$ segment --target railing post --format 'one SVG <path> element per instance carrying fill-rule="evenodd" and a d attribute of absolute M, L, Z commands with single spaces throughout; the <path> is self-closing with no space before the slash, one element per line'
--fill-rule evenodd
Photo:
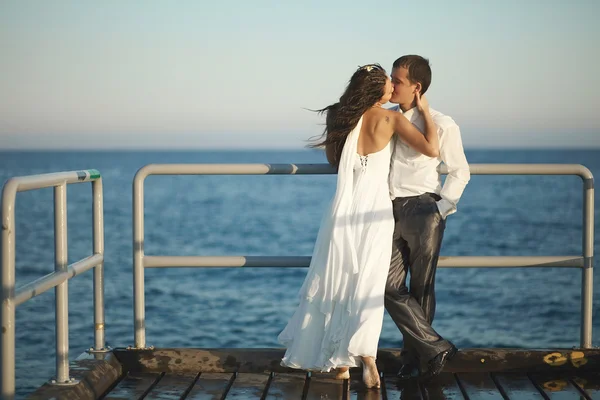
<path fill-rule="evenodd" d="M 94 285 L 94 348 L 91 350 L 97 352 L 106 351 L 105 340 L 105 322 L 104 293 L 104 276 L 103 271 L 104 265 L 104 261 L 94 267 L 94 275 L 93 279 Z M 103 207 L 103 190 L 102 177 L 92 182 L 93 212 L 93 254 L 101 254 L 104 258 L 104 230 Z"/>
<path fill-rule="evenodd" d="M 15 236 L 14 209 L 16 194 L 16 186 L 9 180 L 4 187 L 2 195 L 2 214 L 1 218 L 2 240 L 2 271 L 1 275 L 2 281 L 2 303 L 1 307 L 2 341 L 0 350 L 1 366 L 1 371 L 0 390 L 2 399 L 10 400 L 14 399 L 15 391 L 15 305 L 14 301 L 15 287 Z"/>
<path fill-rule="evenodd" d="M 253 175 L 272 174 L 276 175 L 287 174 L 333 174 L 334 170 L 321 164 L 149 164 L 138 170 L 133 183 L 133 226 L 134 303 L 135 349 L 145 348 L 144 272 L 145 267 L 197 267 L 200 259 L 210 259 L 210 263 L 201 266 L 213 266 L 234 267 L 252 264 L 250 257 L 178 257 L 144 256 L 144 179 L 150 175 Z M 592 342 L 593 267 L 594 225 L 594 194 L 593 175 L 585 166 L 576 164 L 470 164 L 471 174 L 484 175 L 501 175 L 505 174 L 528 175 L 578 175 L 584 180 L 583 219 L 583 256 L 571 257 L 546 257 L 552 259 L 548 264 L 566 263 L 560 266 L 582 268 L 580 344 L 582 348 L 591 348 Z M 447 166 L 441 166 L 440 173 L 448 174 Z M 254 266 L 265 266 L 256 264 L 261 257 L 254 257 Z M 495 267 L 514 266 L 516 265 L 493 265 Z"/>
<path fill-rule="evenodd" d="M 9 179 L 5 184 L 2 191 L 1 230 L 2 303 L 0 309 L 0 318 L 2 325 L 0 356 L 0 396 L 2 400 L 15 398 L 15 306 L 35 296 L 38 288 L 43 292 L 53 287 L 55 288 L 55 305 L 56 377 L 49 383 L 59 385 L 76 385 L 78 381 L 69 377 L 68 287 L 69 274 L 75 275 L 93 267 L 97 267 L 95 277 L 95 303 L 95 323 L 102 330 L 95 338 L 96 346 L 104 347 L 103 262 L 98 263 L 98 259 L 103 260 L 104 255 L 102 185 L 99 172 L 95 170 L 87 170 L 28 176 Z M 42 188 L 54 186 L 54 213 L 55 273 L 49 275 L 50 279 L 47 283 L 45 278 L 22 287 L 19 291 L 15 290 L 15 202 L 17 192 Z M 100 255 L 94 255 L 74 264 L 71 270 L 68 264 L 67 206 L 67 184 L 89 181 L 93 181 L 94 215 L 94 251 Z M 30 285 L 33 293 L 28 292 Z M 47 286 L 51 280 L 51 286 Z"/>
<path fill-rule="evenodd" d="M 582 270 L 581 318 L 581 336 L 580 343 L 582 348 L 592 348 L 592 316 L 593 294 L 593 264 L 594 242 L 594 189 L 593 178 L 585 177 L 583 179 L 584 184 L 583 197 L 583 235 L 582 239 L 583 243 L 584 268 Z"/>
<path fill-rule="evenodd" d="M 134 310 L 134 347 L 137 349 L 142 349 L 146 347 L 145 330 L 144 269 L 143 261 L 144 251 L 144 186 L 145 174 L 139 170 L 134 179 L 133 188 L 133 258 Z"/>
<path fill-rule="evenodd" d="M 68 279 L 55 287 L 56 316 L 56 378 L 54 383 L 59 384 L 69 383 L 69 366 L 68 353 L 69 349 L 68 326 Z M 66 272 L 68 267 L 67 222 L 67 208 L 66 183 L 54 187 L 54 208 L 55 250 L 55 272 Z"/>

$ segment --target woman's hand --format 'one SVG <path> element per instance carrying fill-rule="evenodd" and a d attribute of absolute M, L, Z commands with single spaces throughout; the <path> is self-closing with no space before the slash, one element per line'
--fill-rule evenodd
<path fill-rule="evenodd" d="M 419 112 L 423 113 L 427 112 L 428 114 L 429 110 L 429 104 L 427 99 L 424 94 L 423 96 L 418 92 L 417 91 L 416 98 L 416 106 Z"/>

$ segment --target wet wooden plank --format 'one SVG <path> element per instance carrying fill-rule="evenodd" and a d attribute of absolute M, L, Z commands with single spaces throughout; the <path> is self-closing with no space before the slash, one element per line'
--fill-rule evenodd
<path fill-rule="evenodd" d="M 112 351 L 127 370 L 141 372 L 230 372 L 245 372 L 260 373 L 265 371 L 282 372 L 294 372 L 280 365 L 285 349 L 195 349 L 183 348 L 169 349 L 135 350 L 117 348 Z M 511 372 L 524 371 L 542 373 L 561 371 L 573 371 L 589 373 L 600 370 L 600 349 L 567 349 L 545 350 L 505 349 L 468 349 L 460 351 L 446 366 L 444 372 L 458 373 L 473 372 Z M 382 372 L 395 374 L 401 366 L 400 349 L 379 349 L 377 359 L 378 366 Z"/>
<path fill-rule="evenodd" d="M 352 370 L 350 379 L 344 382 L 347 382 L 348 398 L 350 400 L 380 400 L 384 398 L 383 396 L 384 390 L 383 388 L 377 389 L 367 389 L 364 384 L 362 377 L 362 370 L 357 369 L 353 371 Z M 383 379 L 381 379 L 381 386 L 385 385 Z"/>
<path fill-rule="evenodd" d="M 402 398 L 402 400 L 422 400 L 421 390 L 416 380 L 407 380 L 405 381 L 397 379 L 396 374 L 384 374 L 382 381 L 382 387 L 384 394 L 387 399 L 392 399 L 397 400 Z"/>
<path fill-rule="evenodd" d="M 50 399 L 91 399 L 96 398 L 105 393 L 115 384 L 118 383 L 123 372 L 121 364 L 116 357 L 111 353 L 84 353 L 75 360 L 70 363 L 70 376 L 80 382 L 74 386 L 57 386 L 46 383 L 39 388 L 33 393 L 28 395 L 27 399 L 35 400 Z"/>
<path fill-rule="evenodd" d="M 110 391 L 110 393 L 103 399 L 108 400 L 126 399 L 130 400 L 134 399 L 138 399 L 149 390 L 151 386 L 161 378 L 162 374 L 154 373 L 129 373 L 126 377 L 122 379 L 116 387 Z"/>
<path fill-rule="evenodd" d="M 469 399 L 474 400 L 484 400 L 498 399 L 503 400 L 503 397 L 496 385 L 488 373 L 474 372 L 468 373 L 460 373 L 456 374 L 457 380 Z"/>
<path fill-rule="evenodd" d="M 233 374 L 231 373 L 201 373 L 200 376 L 185 399 L 202 400 L 221 400 L 232 382 Z"/>
<path fill-rule="evenodd" d="M 596 400 L 600 400 L 600 374 L 596 375 L 577 375 L 571 378 L 571 383 L 573 384 L 581 390 L 583 390 L 591 399 Z"/>
<path fill-rule="evenodd" d="M 559 374 L 530 374 L 530 379 L 535 382 L 548 398 L 552 400 L 575 399 L 584 398 L 581 393 L 565 375 Z"/>
<path fill-rule="evenodd" d="M 302 372 L 296 373 L 275 373 L 268 388 L 268 393 L 265 399 L 268 400 L 297 399 L 301 400 L 306 380 L 306 373 Z"/>
<path fill-rule="evenodd" d="M 320 400 L 324 398 L 334 400 L 342 400 L 344 396 L 344 392 L 347 392 L 347 386 L 344 380 L 336 380 L 334 373 L 323 374 L 321 373 L 311 373 L 311 376 L 309 380 L 306 400 Z"/>
<path fill-rule="evenodd" d="M 365 388 L 354 390 L 350 387 L 350 392 L 348 398 L 350 400 L 380 400 L 384 399 L 383 394 L 383 389 L 367 389 Z"/>
<path fill-rule="evenodd" d="M 454 375 L 450 373 L 443 373 L 435 377 L 425 384 L 421 384 L 421 390 L 424 398 L 431 400 L 452 399 L 465 399 Z"/>
<path fill-rule="evenodd" d="M 269 380 L 270 373 L 237 373 L 234 381 L 230 389 L 227 394 L 226 399 L 260 399 L 265 392 L 266 387 Z"/>
<path fill-rule="evenodd" d="M 542 395 L 526 374 L 522 373 L 500 373 L 491 375 L 498 385 L 510 399 L 519 399 L 530 400 L 543 399 Z"/>
<path fill-rule="evenodd" d="M 470 349 L 459 352 L 445 367 L 444 371 L 457 373 L 474 372 L 512 372 L 553 373 L 557 371 L 572 371 L 576 369 L 590 372 L 600 370 L 600 352 L 595 349 L 590 350 L 574 349 L 536 350 L 520 349 Z"/>
<path fill-rule="evenodd" d="M 199 374 L 165 374 L 143 399 L 146 400 L 179 400 L 184 393 L 193 385 Z"/>

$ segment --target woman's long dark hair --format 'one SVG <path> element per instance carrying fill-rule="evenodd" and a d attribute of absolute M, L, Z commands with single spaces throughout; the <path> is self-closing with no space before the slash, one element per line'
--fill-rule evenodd
<path fill-rule="evenodd" d="M 338 167 L 345 141 L 350 132 L 355 128 L 360 118 L 365 112 L 379 101 L 384 94 L 385 83 L 387 79 L 387 72 L 378 64 L 369 64 L 358 68 L 352 76 L 344 92 L 338 102 L 316 111 L 327 115 L 323 134 L 318 138 L 318 142 L 308 145 L 313 148 L 332 146 L 334 150 L 333 166 Z"/>

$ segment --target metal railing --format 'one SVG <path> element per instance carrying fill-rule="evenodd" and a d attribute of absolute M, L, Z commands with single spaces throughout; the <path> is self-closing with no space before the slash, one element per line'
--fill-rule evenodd
<path fill-rule="evenodd" d="M 309 267 L 310 257 L 255 256 L 145 256 L 144 251 L 144 182 L 149 175 L 238 175 L 335 174 L 333 168 L 325 164 L 149 164 L 140 169 L 135 176 L 133 183 L 133 244 L 134 286 L 134 349 L 146 349 L 145 320 L 144 268 L 184 267 Z M 592 173 L 585 166 L 570 164 L 474 164 L 469 167 L 472 175 L 576 175 L 583 179 L 583 211 L 582 256 L 512 256 L 508 257 L 496 256 L 480 256 L 440 257 L 438 267 L 559 267 L 578 268 L 582 270 L 581 315 L 581 329 L 580 344 L 582 348 L 591 348 L 592 342 L 593 255 L 594 229 L 594 189 Z M 446 174 L 448 169 L 443 165 L 440 172 Z"/>
<path fill-rule="evenodd" d="M 104 251 L 103 190 L 100 172 L 93 170 L 86 170 L 45 174 L 11 178 L 4 185 L 2 195 L 2 304 L 1 309 L 2 335 L 0 352 L 1 366 L 0 392 L 3 399 L 13 399 L 15 394 L 15 312 L 17 306 L 55 287 L 56 355 L 56 377 L 50 383 L 60 385 L 70 385 L 78 383 L 69 377 L 68 298 L 68 280 L 94 267 L 94 347 L 89 352 L 107 352 L 105 346 L 104 315 L 104 280 L 103 275 Z M 37 280 L 15 289 L 15 252 L 16 244 L 15 205 L 17 192 L 39 189 L 54 187 L 54 215 L 55 271 Z M 68 266 L 67 212 L 67 184 L 92 182 L 93 212 L 93 254 Z"/>

